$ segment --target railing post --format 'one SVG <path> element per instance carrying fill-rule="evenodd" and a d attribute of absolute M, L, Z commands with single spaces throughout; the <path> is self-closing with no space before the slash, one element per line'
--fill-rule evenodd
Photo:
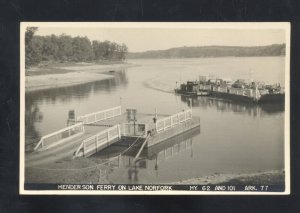
<path fill-rule="evenodd" d="M 121 137 L 121 132 L 119 123 L 117 127 L 118 129 L 118 136 L 120 140 Z"/>
<path fill-rule="evenodd" d="M 118 157 L 118 168 L 120 168 L 121 162 L 121 154 L 119 154 Z"/>
<path fill-rule="evenodd" d="M 147 124 L 145 124 L 145 132 L 144 136 L 148 137 L 147 136 Z"/>
<path fill-rule="evenodd" d="M 98 135 L 96 135 L 96 152 L 98 152 Z"/>
<path fill-rule="evenodd" d="M 83 142 L 83 155 L 85 158 L 85 142 Z"/>

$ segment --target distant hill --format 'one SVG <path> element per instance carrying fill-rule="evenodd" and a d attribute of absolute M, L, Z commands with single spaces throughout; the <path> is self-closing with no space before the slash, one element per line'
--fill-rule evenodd
<path fill-rule="evenodd" d="M 132 52 L 127 54 L 127 58 L 133 59 L 140 58 L 187 58 L 210 57 L 238 57 L 261 56 L 285 56 L 285 44 L 272 44 L 274 45 L 262 46 L 253 46 L 249 47 L 237 46 L 209 46 L 187 47 L 183 47 L 173 48 L 165 50 L 154 50 L 143 52 Z"/>

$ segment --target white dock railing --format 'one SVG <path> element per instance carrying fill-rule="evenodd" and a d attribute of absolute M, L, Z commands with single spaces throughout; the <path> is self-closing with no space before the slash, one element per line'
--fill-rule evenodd
<path fill-rule="evenodd" d="M 116 139 L 117 138 L 121 139 L 121 132 L 120 125 L 116 125 L 112 127 L 102 131 L 84 140 L 83 141 L 75 153 L 75 157 L 81 156 L 79 154 L 79 153 L 82 149 L 83 153 L 83 156 L 86 156 L 86 154 L 98 150 L 98 148 L 105 144 L 107 144 L 112 140 Z"/>
<path fill-rule="evenodd" d="M 42 137 L 38 143 L 34 148 L 34 150 L 44 150 L 59 144 L 67 140 L 71 139 L 84 133 L 84 126 L 82 122 L 74 125 L 72 125 L 62 129 L 46 135 Z"/>
<path fill-rule="evenodd" d="M 192 109 L 188 109 L 188 110 L 183 111 L 165 118 L 160 119 L 156 121 L 156 131 L 158 132 L 165 131 L 165 130 L 173 127 L 179 124 L 180 123 L 184 122 L 188 120 L 192 119 Z"/>
<path fill-rule="evenodd" d="M 117 106 L 117 107 L 112 108 L 100 111 L 87 114 L 82 116 L 78 116 L 76 119 L 77 122 L 82 122 L 85 124 L 91 124 L 100 121 L 115 117 L 120 116 L 121 114 L 121 106 Z"/>

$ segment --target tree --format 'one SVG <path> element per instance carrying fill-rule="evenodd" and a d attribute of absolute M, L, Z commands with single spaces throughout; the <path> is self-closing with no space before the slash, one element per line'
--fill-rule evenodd
<path fill-rule="evenodd" d="M 27 27 L 25 34 L 25 67 L 27 67 L 36 63 L 34 56 L 35 55 L 34 50 L 34 48 L 32 46 L 32 40 L 34 36 L 34 33 L 39 29 L 36 27 Z"/>
<path fill-rule="evenodd" d="M 45 36 L 44 38 L 42 52 L 42 59 L 47 61 L 56 60 L 58 59 L 57 54 L 58 56 L 59 49 L 57 40 L 58 40 L 56 36 L 54 35 L 50 35 L 52 36 Z"/>
<path fill-rule="evenodd" d="M 58 49 L 57 56 L 58 60 L 62 61 L 63 62 L 71 60 L 71 59 L 73 52 L 72 42 L 72 38 L 73 37 L 63 34 L 59 36 L 57 40 L 58 45 Z"/>
<path fill-rule="evenodd" d="M 74 38 L 73 39 L 72 45 L 73 49 L 72 60 L 77 62 L 80 61 L 91 61 L 94 57 L 94 55 L 92 47 L 90 40 L 86 37 L 76 37 Z"/>
<path fill-rule="evenodd" d="M 97 41 L 93 41 L 92 44 L 95 57 L 95 60 L 124 60 L 128 51 L 128 49 L 126 45 L 124 44 L 120 45 L 114 42 L 112 42 L 105 40 L 107 41 L 101 42 Z"/>
<path fill-rule="evenodd" d="M 120 52 L 121 52 L 120 56 L 120 60 L 125 60 L 126 58 L 126 56 L 128 52 L 128 48 L 124 43 L 121 45 L 121 49 Z"/>

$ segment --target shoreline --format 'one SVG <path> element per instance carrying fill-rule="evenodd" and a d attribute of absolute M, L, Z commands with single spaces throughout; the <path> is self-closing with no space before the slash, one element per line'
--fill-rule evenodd
<path fill-rule="evenodd" d="M 30 183 L 58 183 L 62 184 L 77 183 L 110 184 L 119 184 L 110 181 L 107 175 L 107 171 L 110 170 L 110 166 L 107 165 L 106 160 L 100 159 L 79 158 L 75 159 L 67 158 L 54 163 L 48 163 L 42 166 L 34 167 L 25 167 L 25 182 Z M 161 183 L 159 184 L 178 185 L 285 185 L 285 170 L 267 170 L 265 171 L 257 171 L 246 173 L 215 173 L 211 175 L 202 176 L 178 181 Z M 159 183 L 150 183 L 154 185 Z"/>
<path fill-rule="evenodd" d="M 126 68 L 138 66 L 134 64 L 111 64 L 107 65 L 95 64 L 91 64 L 85 65 L 79 64 L 77 65 L 75 64 L 73 65 L 59 67 L 41 68 L 32 68 L 30 72 L 34 73 L 35 72 L 39 72 L 39 74 L 29 75 L 25 76 L 25 92 L 29 92 L 41 90 L 71 86 L 98 81 L 114 78 L 114 76 L 106 72 L 112 71 L 116 72 Z M 46 72 L 43 75 L 43 69 Z"/>
<path fill-rule="evenodd" d="M 285 174 L 284 170 L 268 170 L 270 171 L 266 171 L 262 172 L 263 171 L 249 173 L 229 174 L 219 174 L 217 173 L 212 175 L 204 176 L 173 182 L 170 184 L 183 185 L 188 185 L 192 184 L 197 185 L 213 185 L 217 184 L 232 185 L 262 184 L 266 184 L 270 185 L 275 184 L 273 185 L 278 184 L 280 185 L 285 183 Z"/>

